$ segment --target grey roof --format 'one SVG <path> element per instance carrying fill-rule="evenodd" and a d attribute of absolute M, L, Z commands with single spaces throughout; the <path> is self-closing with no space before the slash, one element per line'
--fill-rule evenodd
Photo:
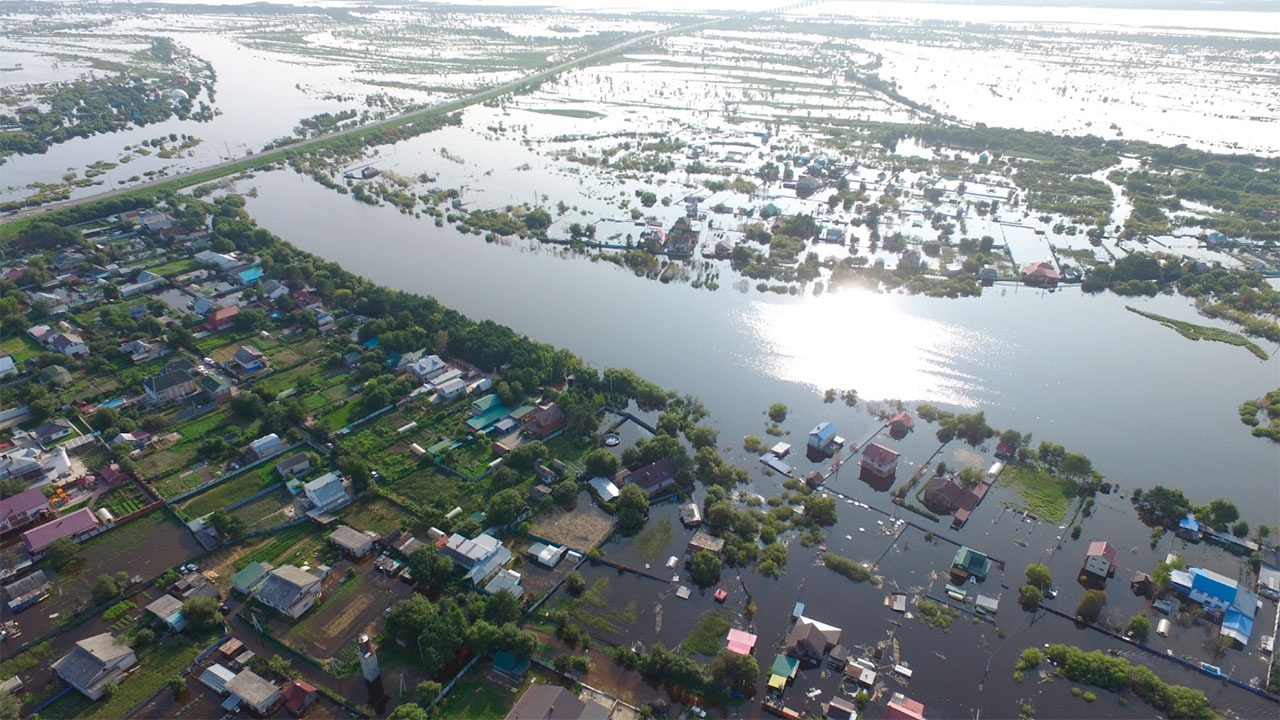
<path fill-rule="evenodd" d="M 175 369 L 153 376 L 144 379 L 144 384 L 149 391 L 153 393 L 158 393 L 194 380 L 190 372 L 184 369 Z"/>
<path fill-rule="evenodd" d="M 589 707 L 600 716 L 607 714 L 602 707 L 594 704 L 590 706 L 567 689 L 559 686 L 532 684 L 506 716 L 506 720 L 577 720 L 588 716 Z"/>
<path fill-rule="evenodd" d="M 287 611 L 298 602 L 308 587 L 319 583 L 319 578 L 293 565 L 285 565 L 269 572 L 266 580 L 256 595 L 263 602 L 279 610 Z"/>
<path fill-rule="evenodd" d="M 341 525 L 330 534 L 328 539 L 332 542 L 349 551 L 355 552 L 372 543 L 372 538 L 360 531 L 347 525 Z"/>
<path fill-rule="evenodd" d="M 274 701 L 272 695 L 279 695 L 280 691 L 278 687 L 250 670 L 245 669 L 225 683 L 226 690 L 252 706 L 261 707 Z"/>
<path fill-rule="evenodd" d="M 154 614 L 162 620 L 166 620 L 173 615 L 182 610 L 183 602 L 179 600 L 171 595 L 165 594 L 146 606 L 146 610 Z"/>
<path fill-rule="evenodd" d="M 57 661 L 53 666 L 58 675 L 79 689 L 93 691 L 96 684 L 100 684 L 110 666 L 133 654 L 133 650 L 118 642 L 109 632 L 79 640 L 73 649 Z"/>

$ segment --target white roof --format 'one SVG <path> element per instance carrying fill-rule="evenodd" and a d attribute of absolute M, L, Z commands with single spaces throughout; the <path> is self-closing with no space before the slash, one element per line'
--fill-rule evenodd
<path fill-rule="evenodd" d="M 620 491 L 614 483 L 610 479 L 603 477 L 595 477 L 588 482 L 597 492 L 606 501 L 615 499 L 620 496 Z"/>

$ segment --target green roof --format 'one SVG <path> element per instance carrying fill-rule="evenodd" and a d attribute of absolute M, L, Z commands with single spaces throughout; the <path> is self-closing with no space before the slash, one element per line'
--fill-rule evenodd
<path fill-rule="evenodd" d="M 526 658 L 521 658 L 504 651 L 497 651 L 494 656 L 493 665 L 494 669 L 510 676 L 517 677 L 522 677 L 530 666 L 530 660 Z"/>
<path fill-rule="evenodd" d="M 519 420 L 535 409 L 533 405 L 524 404 L 508 414 L 514 419 Z"/>
<path fill-rule="evenodd" d="M 476 432 L 483 431 L 503 418 L 508 415 L 508 408 L 500 403 L 498 405 L 487 410 L 467 420 L 466 423 L 470 429 Z"/>
<path fill-rule="evenodd" d="M 451 439 L 445 438 L 439 442 L 430 446 L 427 450 L 428 453 L 434 455 L 438 455 L 453 448 L 455 444 Z"/>
<path fill-rule="evenodd" d="M 255 583 L 269 572 L 269 567 L 260 562 L 253 562 L 238 572 L 233 577 L 233 585 L 236 587 L 247 588 L 251 588 Z"/>
<path fill-rule="evenodd" d="M 962 546 L 956 554 L 952 567 L 978 577 L 984 577 L 989 573 L 992 563 L 989 557 L 984 554 L 967 547 Z"/>
<path fill-rule="evenodd" d="M 772 674 L 790 678 L 794 678 L 798 670 L 799 664 L 799 660 L 782 654 L 778 654 L 775 659 L 772 666 Z"/>
<path fill-rule="evenodd" d="M 503 404 L 497 395 L 491 393 L 473 401 L 471 405 L 477 415 L 482 414 L 496 407 L 503 406 Z"/>

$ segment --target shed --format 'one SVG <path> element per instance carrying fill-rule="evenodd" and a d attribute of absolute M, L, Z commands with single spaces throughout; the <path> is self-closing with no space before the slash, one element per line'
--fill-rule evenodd
<path fill-rule="evenodd" d="M 743 655 L 748 655 L 752 653 L 756 644 L 757 636 L 747 632 L 734 628 L 729 630 L 727 638 L 727 648 L 732 652 Z"/>
<path fill-rule="evenodd" d="M 1167 637 L 1171 628 L 1171 621 L 1167 618 L 1163 618 L 1158 621 L 1156 632 L 1159 635 L 1163 637 Z"/>

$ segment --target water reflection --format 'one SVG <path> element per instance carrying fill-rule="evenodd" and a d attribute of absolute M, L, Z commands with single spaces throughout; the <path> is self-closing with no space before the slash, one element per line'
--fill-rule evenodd
<path fill-rule="evenodd" d="M 914 313 L 898 296 L 862 291 L 847 291 L 802 299 L 799 303 L 780 304 L 760 301 L 750 303 L 742 314 L 753 332 L 752 344 L 760 349 L 752 365 L 755 370 L 781 380 L 807 385 L 821 391 L 830 388 L 857 388 L 864 397 L 930 398 L 955 405 L 975 405 L 983 387 L 979 380 L 956 365 L 955 359 L 981 360 L 1004 344 L 982 331 Z"/>

